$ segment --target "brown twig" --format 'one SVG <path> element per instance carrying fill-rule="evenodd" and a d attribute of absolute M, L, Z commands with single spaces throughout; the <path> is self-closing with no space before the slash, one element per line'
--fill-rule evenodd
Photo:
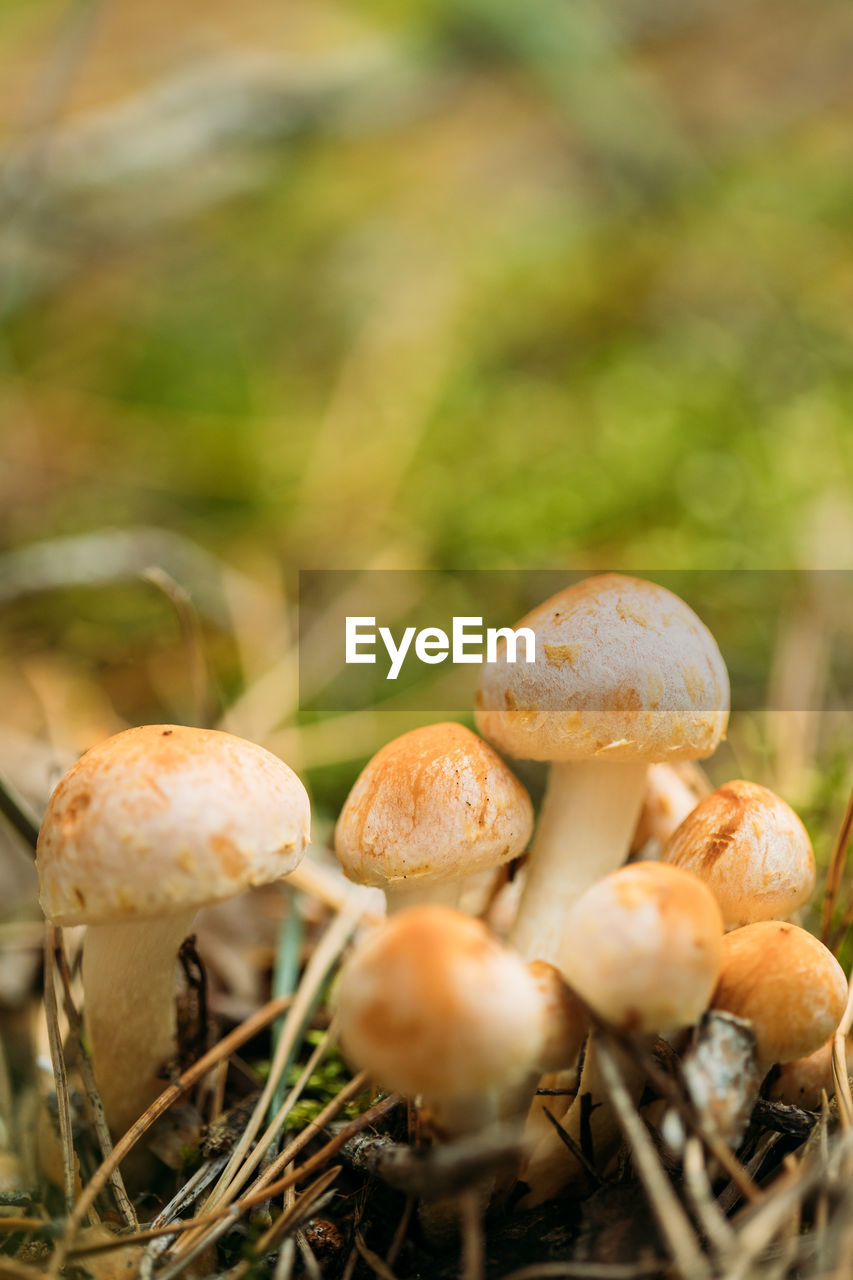
<path fill-rule="evenodd" d="M 708 1128 L 681 1095 L 673 1078 L 659 1066 L 653 1055 L 639 1050 L 630 1037 L 624 1037 L 610 1031 L 614 1038 L 631 1052 L 640 1053 L 642 1065 L 650 1082 L 678 1113 L 685 1125 L 700 1138 L 707 1151 L 715 1158 L 746 1199 L 750 1202 L 758 1202 L 762 1197 L 762 1193 L 741 1164 L 723 1141 Z"/>
<path fill-rule="evenodd" d="M 60 1136 L 62 1146 L 63 1184 L 66 1213 L 71 1215 L 74 1204 L 75 1162 L 72 1133 L 71 1111 L 66 1067 L 59 1026 L 55 982 L 55 957 L 61 945 L 61 932 L 60 927 L 47 923 L 45 935 L 44 985 L 44 1001 L 48 1035 L 57 1100 Z"/>
<path fill-rule="evenodd" d="M 359 1229 L 356 1229 L 354 1239 L 356 1249 L 362 1258 L 380 1280 L 398 1280 L 390 1266 L 376 1253 L 367 1246 Z"/>
<path fill-rule="evenodd" d="M 264 1182 L 265 1175 L 257 1180 L 250 1192 L 231 1205 L 220 1207 L 202 1215 L 156 1228 L 150 1228 L 97 1245 L 68 1249 L 63 1258 L 110 1251 L 121 1247 L 142 1244 L 165 1236 L 178 1235 L 201 1228 L 216 1227 L 225 1230 L 248 1210 L 277 1196 L 320 1170 L 345 1142 L 361 1129 L 377 1121 L 401 1103 L 398 1095 L 391 1095 L 348 1123 L 311 1158 L 279 1180 L 269 1183 Z M 340 1095 L 306 1128 L 320 1130 L 330 1117 L 327 1113 L 341 1107 Z M 363 1087 L 363 1077 L 357 1077 L 351 1084 Z M 301 1144 L 305 1145 L 315 1135 L 310 1132 Z M 187 1255 L 178 1260 L 183 1267 L 189 1260 Z M 289 1149 L 281 1154 L 290 1158 L 293 1152 Z M 304 1131 L 292 1146 L 303 1138 Z M 268 1174 L 275 1170 L 271 1165 Z M 167 1272 L 161 1280 L 166 1280 Z"/>
<path fill-rule="evenodd" d="M 844 1013 L 833 1038 L 832 1061 L 832 1076 L 839 1108 L 839 1115 L 843 1129 L 849 1130 L 853 1124 L 853 1103 L 847 1065 L 847 1037 L 853 1024 L 853 975 L 848 988 L 848 998 Z"/>
<path fill-rule="evenodd" d="M 703 1254 L 689 1220 L 671 1185 L 648 1133 L 625 1088 L 617 1060 L 604 1034 L 597 1028 L 591 1033 L 597 1037 L 601 1073 L 620 1127 L 631 1150 L 632 1159 L 642 1182 L 660 1231 L 682 1280 L 710 1280 L 712 1272 L 708 1260 Z"/>
<path fill-rule="evenodd" d="M 38 820 L 27 803 L 7 779 L 0 774 L 0 812 L 30 847 L 35 852 L 39 831 Z"/>
<path fill-rule="evenodd" d="M 214 705 L 209 669 L 205 652 L 204 640 L 198 613 L 188 592 L 175 578 L 159 565 L 152 565 L 145 568 L 141 577 L 159 590 L 171 604 L 177 618 L 187 658 L 190 688 L 192 695 L 194 722 L 201 727 L 209 727 L 217 717 L 218 709 Z"/>
<path fill-rule="evenodd" d="M 666 1270 L 666 1263 L 661 1259 L 649 1259 L 649 1261 L 625 1264 L 614 1264 L 594 1262 L 552 1261 L 531 1264 L 505 1274 L 500 1280 L 641 1280 L 645 1277 L 658 1277 Z"/>
<path fill-rule="evenodd" d="M 600 1187 L 603 1181 L 600 1175 L 579 1145 L 566 1130 L 560 1121 L 547 1107 L 543 1107 L 542 1112 L 554 1128 L 559 1138 L 583 1168 L 592 1182 L 592 1186 Z"/>
<path fill-rule="evenodd" d="M 462 1280 L 484 1280 L 485 1270 L 485 1244 L 483 1228 L 483 1195 L 482 1188 L 473 1186 L 464 1191 L 460 1197 L 461 1254 L 460 1269 Z"/>
<path fill-rule="evenodd" d="M 288 1008 L 290 999 L 287 995 L 269 1002 L 228 1035 L 184 1073 L 157 1098 L 114 1146 L 111 1156 L 103 1161 L 84 1189 L 67 1221 L 64 1236 L 58 1243 L 47 1275 L 54 1278 L 58 1276 L 85 1216 L 108 1181 L 113 1170 L 117 1168 L 152 1124 L 216 1064 L 250 1039 Z"/>
<path fill-rule="evenodd" d="M 829 866 L 822 910 L 821 929 L 821 940 L 836 954 L 839 947 L 853 919 L 853 890 L 852 888 L 840 922 L 834 933 L 832 933 L 832 920 L 846 862 L 853 826 L 853 789 L 852 787 L 844 817 L 837 836 Z"/>

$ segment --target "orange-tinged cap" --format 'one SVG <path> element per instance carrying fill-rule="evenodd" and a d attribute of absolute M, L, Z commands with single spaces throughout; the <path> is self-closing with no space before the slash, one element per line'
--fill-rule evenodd
<path fill-rule="evenodd" d="M 286 764 L 260 746 L 227 733 L 174 725 L 150 725 L 125 730 L 92 748 L 66 772 L 51 796 L 40 832 L 37 853 L 41 905 L 48 919 L 66 925 L 106 923 L 174 914 L 219 901 L 287 874 L 299 862 L 309 837 L 310 809 L 304 786 Z"/>
<path fill-rule="evenodd" d="M 345 873 L 351 880 L 385 888 L 454 880 L 495 867 L 525 851 L 533 826 L 532 805 L 525 789 L 493 749 L 462 724 L 443 723 L 412 730 L 384 746 L 363 769 L 343 807 L 335 832 L 335 849 Z"/>
<path fill-rule="evenodd" d="M 663 853 L 664 861 L 694 873 L 706 882 L 719 901 L 727 926 L 736 926 L 764 919 L 778 919 L 788 915 L 809 898 L 815 883 L 815 862 L 809 837 L 800 819 L 782 799 L 761 785 L 736 779 L 708 794 L 676 829 Z"/>
<path fill-rule="evenodd" d="M 718 976 L 724 926 L 719 907 L 707 887 L 686 871 L 649 861 L 625 866 L 592 885 L 575 903 L 566 916 L 558 964 L 567 981 L 602 1019 L 625 1031 L 660 1033 L 693 1024 L 707 1008 Z"/>
<path fill-rule="evenodd" d="M 350 955 L 341 970 L 335 1000 L 343 1052 L 353 1065 L 370 1073 L 376 1081 L 411 1098 L 421 1094 L 428 1100 L 467 1098 L 514 1086 L 537 1064 L 545 1032 L 544 1005 L 535 982 L 520 956 L 496 941 L 481 922 L 442 905 L 425 905 L 400 912 L 375 930 Z"/>
<path fill-rule="evenodd" d="M 843 1014 L 847 998 L 847 982 L 838 961 L 821 942 L 805 930 L 793 924 L 777 921 L 760 921 L 729 932 L 724 938 L 719 979 L 711 1006 L 748 1020 L 754 1029 L 758 1057 L 765 1070 L 775 1063 L 785 1063 L 812 1054 L 833 1035 Z"/>
<path fill-rule="evenodd" d="M 517 757 L 566 762 L 592 758 L 625 761 L 671 761 L 693 759 L 712 754 L 726 730 L 729 704 L 729 680 L 720 652 L 709 630 L 682 599 L 657 584 L 615 574 L 591 577 L 562 591 L 532 611 L 515 626 L 531 628 L 536 638 L 536 664 L 508 663 L 504 646 L 495 662 L 484 665 L 476 700 L 478 729 L 504 752 Z"/>

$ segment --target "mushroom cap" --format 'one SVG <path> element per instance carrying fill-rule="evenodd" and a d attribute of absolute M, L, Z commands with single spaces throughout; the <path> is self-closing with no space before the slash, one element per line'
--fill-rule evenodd
<path fill-rule="evenodd" d="M 90 749 L 63 776 L 50 798 L 39 836 L 37 854 L 41 904 L 47 918 L 62 925 L 98 924 L 176 914 L 231 897 L 254 885 L 266 883 L 289 873 L 300 860 L 309 836 L 310 806 L 304 786 L 286 764 L 261 747 L 228 733 L 174 725 L 150 725 L 125 730 Z"/>
<path fill-rule="evenodd" d="M 809 1055 L 781 1065 L 767 1092 L 769 1100 L 797 1106 L 804 1110 L 820 1110 L 823 1091 L 830 1098 L 834 1095 L 835 1085 L 832 1068 L 834 1035 L 826 1043 Z M 845 1053 L 848 1075 L 853 1067 L 853 1047 L 849 1041 L 845 1042 Z"/>
<path fill-rule="evenodd" d="M 702 882 L 687 872 L 658 863 L 649 862 L 626 865 L 591 886 L 574 904 L 566 916 L 558 964 L 568 982 L 600 1017 L 623 1031 L 661 1033 L 694 1024 L 709 1004 L 718 976 L 723 935 L 722 915 L 714 897 Z"/>
<path fill-rule="evenodd" d="M 353 1065 L 370 1073 L 378 1082 L 409 1097 L 421 1095 L 430 1101 L 468 1098 L 514 1086 L 536 1066 L 544 1037 L 544 1006 L 536 984 L 519 956 L 496 941 L 481 922 L 442 905 L 427 905 L 402 911 L 381 925 L 353 950 L 342 967 L 335 996 L 343 1052 Z"/>
<path fill-rule="evenodd" d="M 809 837 L 800 819 L 782 799 L 762 785 L 735 779 L 707 795 L 680 824 L 664 850 L 663 861 L 694 873 L 708 885 L 719 902 L 727 926 L 737 926 L 763 919 L 778 919 L 788 915 L 809 898 L 815 884 L 815 861 Z"/>
<path fill-rule="evenodd" d="M 754 1031 L 758 1057 L 765 1070 L 774 1063 L 786 1063 L 812 1054 L 833 1035 L 843 1014 L 847 998 L 847 982 L 838 961 L 818 939 L 797 925 L 778 921 L 759 921 L 729 932 L 724 938 L 719 980 L 712 999 L 712 1008 L 725 1010 L 749 1021 Z"/>
<path fill-rule="evenodd" d="M 586 1006 L 564 980 L 559 970 L 554 965 L 539 959 L 528 962 L 527 967 L 536 984 L 543 1002 L 545 1015 L 546 1036 L 537 1066 L 543 1073 L 557 1072 L 572 1066 L 579 1055 L 588 1030 L 589 1021 Z"/>
<path fill-rule="evenodd" d="M 580 581 L 537 607 L 516 625 L 531 628 L 536 636 L 536 663 L 508 663 L 504 643 L 495 662 L 484 665 L 476 698 L 478 729 L 501 750 L 516 757 L 562 762 L 594 758 L 627 761 L 670 761 L 694 759 L 712 754 L 725 732 L 729 705 L 729 684 L 725 665 L 711 633 L 685 602 L 658 584 L 610 573 Z"/>
<path fill-rule="evenodd" d="M 344 871 L 351 880 L 384 888 L 400 886 L 406 882 L 429 883 L 448 881 L 493 868 L 519 855 L 527 846 L 533 826 L 532 805 L 526 790 L 494 750 L 468 729 L 457 723 L 441 723 L 410 731 L 384 746 L 364 767 L 343 807 L 335 831 L 335 848 Z"/>
<path fill-rule="evenodd" d="M 834 1093 L 834 1083 L 832 1069 L 834 1035 L 823 1045 L 806 1057 L 796 1059 L 780 1066 L 777 1075 L 768 1091 L 769 1100 L 797 1106 L 805 1110 L 819 1110 L 823 1091 L 831 1098 Z"/>

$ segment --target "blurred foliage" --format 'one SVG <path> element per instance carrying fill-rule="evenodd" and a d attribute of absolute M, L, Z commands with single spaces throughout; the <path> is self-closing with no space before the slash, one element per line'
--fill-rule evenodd
<path fill-rule="evenodd" d="M 61 535 L 152 526 L 191 540 L 256 585 L 268 604 L 239 610 L 231 630 L 205 617 L 211 672 L 234 728 L 267 742 L 309 773 L 327 817 L 384 731 L 363 719 L 296 734 L 286 615 L 298 567 L 600 567 L 637 569 L 848 566 L 853 478 L 850 233 L 853 228 L 853 11 L 841 0 L 803 7 L 792 0 L 646 0 L 602 6 L 535 0 L 517 7 L 477 0 L 415 4 L 271 4 L 17 1 L 0 6 L 0 546 L 11 550 Z M 79 584 L 5 599 L 0 687 L 9 724 L 73 751 L 124 723 L 190 715 L 180 631 L 167 603 L 129 573 L 120 586 Z M 748 724 L 735 740 L 739 760 L 758 769 L 769 748 Z"/>

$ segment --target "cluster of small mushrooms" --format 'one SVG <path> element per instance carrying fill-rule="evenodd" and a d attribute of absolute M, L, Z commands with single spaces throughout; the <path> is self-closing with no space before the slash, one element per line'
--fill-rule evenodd
<path fill-rule="evenodd" d="M 772 1067 L 777 1097 L 811 1106 L 829 1084 L 827 1046 L 848 999 L 845 975 L 829 950 L 790 919 L 814 887 L 814 858 L 806 830 L 785 802 L 762 786 L 736 779 L 712 791 L 694 762 L 713 753 L 727 726 L 730 685 L 712 634 L 682 600 L 654 583 L 612 574 L 587 579 L 549 599 L 518 623 L 536 632 L 536 663 L 510 663 L 503 653 L 484 667 L 476 699 L 477 735 L 459 724 L 437 724 L 405 734 L 380 750 L 357 779 L 337 823 L 334 848 L 348 878 L 385 890 L 388 918 L 362 934 L 342 966 L 333 996 L 342 1049 L 350 1064 L 418 1106 L 422 1130 L 440 1142 L 483 1131 L 499 1120 L 524 1134 L 515 1202 L 531 1206 L 568 1189 L 588 1189 L 589 1165 L 605 1170 L 621 1141 L 600 1072 L 595 1027 L 650 1045 L 663 1036 L 689 1067 L 700 1025 L 710 1009 L 743 1021 L 750 1048 L 751 1104 Z M 41 902 L 49 921 L 88 925 L 83 962 L 85 1014 L 97 1081 L 113 1132 L 126 1129 L 163 1088 L 162 1067 L 175 1051 L 174 972 L 175 955 L 197 909 L 293 871 L 308 843 L 309 801 L 289 767 L 258 746 L 224 733 L 161 725 L 127 730 L 87 752 L 60 782 L 51 799 L 38 848 Z M 549 780 L 535 830 L 532 802 L 503 757 L 550 762 Z M 625 1083 L 639 1103 L 645 1081 L 639 1054 L 621 1059 Z M 134 1019 L 117 1017 L 117 992 L 133 992 Z M 567 1142 L 543 1111 L 544 1103 L 555 1110 Z M 723 1137 L 736 1142 L 739 1130 L 720 1121 Z"/>

